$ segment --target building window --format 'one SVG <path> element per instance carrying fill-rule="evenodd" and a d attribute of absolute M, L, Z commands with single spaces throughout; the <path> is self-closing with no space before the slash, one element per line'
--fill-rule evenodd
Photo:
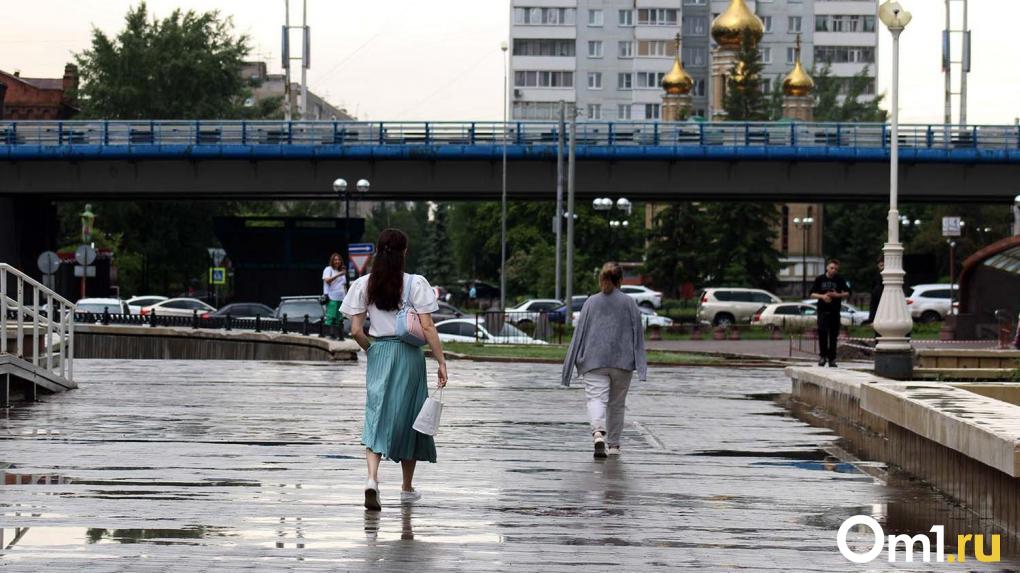
<path fill-rule="evenodd" d="M 514 23 L 520 25 L 575 25 L 576 12 L 574 8 L 532 7 L 522 7 L 514 9 Z"/>
<path fill-rule="evenodd" d="M 707 4 L 707 0 L 684 0 L 683 4 L 686 6 L 703 6 Z"/>
<path fill-rule="evenodd" d="M 788 33 L 800 33 L 802 28 L 802 16 L 788 16 Z"/>
<path fill-rule="evenodd" d="M 684 66 L 697 67 L 702 67 L 707 65 L 708 61 L 708 49 L 704 47 L 682 47 L 682 58 Z"/>
<path fill-rule="evenodd" d="M 602 120 L 602 111 L 601 104 L 587 104 L 587 118 L 593 120 Z"/>
<path fill-rule="evenodd" d="M 618 89 L 623 90 L 629 90 L 633 88 L 633 73 L 618 73 Z"/>
<path fill-rule="evenodd" d="M 587 77 L 588 79 L 588 89 L 594 89 L 599 90 L 603 88 L 602 81 L 602 72 L 589 72 Z"/>
<path fill-rule="evenodd" d="M 632 108 L 630 104 L 619 104 L 617 110 L 617 115 L 619 119 L 624 120 L 628 120 L 632 119 Z"/>
<path fill-rule="evenodd" d="M 792 47 L 787 47 L 786 52 L 786 63 L 791 64 L 795 62 L 796 56 L 796 48 Z"/>
<path fill-rule="evenodd" d="M 647 120 L 655 120 L 660 118 L 661 114 L 661 104 L 645 104 L 644 108 L 644 118 Z"/>
<path fill-rule="evenodd" d="M 814 46 L 814 61 L 817 63 L 866 63 L 870 64 L 875 62 L 875 48 L 863 46 Z"/>
<path fill-rule="evenodd" d="M 537 87 L 560 88 L 573 88 L 573 71 L 514 71 L 514 87 Z"/>
<path fill-rule="evenodd" d="M 692 95 L 697 96 L 702 96 L 702 97 L 706 95 L 706 79 L 696 79 L 692 91 Z"/>
<path fill-rule="evenodd" d="M 875 32 L 875 16 L 867 15 L 818 15 L 815 19 L 815 31 L 822 32 L 848 33 Z"/>
<path fill-rule="evenodd" d="M 559 118 L 560 103 L 556 102 L 514 102 L 512 112 L 513 119 L 528 120 L 551 120 Z M 568 114 L 570 109 L 570 104 L 568 104 Z"/>
<path fill-rule="evenodd" d="M 761 80 L 762 93 L 769 94 L 772 90 L 772 78 L 765 78 Z"/>
<path fill-rule="evenodd" d="M 772 51 L 770 47 L 765 47 L 760 49 L 761 57 L 763 64 L 772 64 Z"/>
<path fill-rule="evenodd" d="M 772 30 L 772 20 L 773 22 L 772 16 L 761 16 L 762 21 L 764 25 L 764 29 L 765 33 L 770 33 Z"/>
<path fill-rule="evenodd" d="M 634 25 L 633 14 L 633 10 L 619 10 L 618 15 L 618 23 L 620 27 L 630 27 Z"/>
<path fill-rule="evenodd" d="M 588 58 L 603 58 L 603 41 L 588 41 Z"/>
<path fill-rule="evenodd" d="M 574 40 L 562 39 L 515 39 L 513 46 L 513 55 L 518 56 L 561 56 L 574 57 L 576 50 L 576 43 Z"/>
<path fill-rule="evenodd" d="M 640 57 L 666 57 L 673 56 L 676 52 L 676 40 L 638 40 L 637 55 Z"/>
<path fill-rule="evenodd" d="M 665 74 L 664 72 L 637 72 L 637 88 L 659 88 L 663 78 L 664 78 Z"/>
<path fill-rule="evenodd" d="M 661 26 L 676 26 L 678 23 L 678 9 L 638 9 L 638 25 Z"/>
<path fill-rule="evenodd" d="M 620 41 L 618 44 L 618 58 L 634 58 L 634 47 L 633 42 L 629 41 Z"/>
<path fill-rule="evenodd" d="M 708 30 L 708 20 L 707 16 L 682 16 L 682 33 L 685 35 L 705 35 Z"/>
<path fill-rule="evenodd" d="M 599 9 L 592 9 L 588 11 L 588 25 L 595 27 L 600 27 L 604 25 L 604 14 L 603 10 Z"/>

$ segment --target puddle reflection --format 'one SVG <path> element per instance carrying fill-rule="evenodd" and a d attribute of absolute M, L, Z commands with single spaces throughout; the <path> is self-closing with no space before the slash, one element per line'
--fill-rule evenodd
<path fill-rule="evenodd" d="M 72 483 L 71 479 L 66 477 L 54 474 L 22 474 L 5 471 L 1 472 L 0 486 L 37 485 L 60 485 Z"/>
<path fill-rule="evenodd" d="M 6 551 L 27 547 L 46 547 L 116 543 L 124 544 L 141 543 L 149 543 L 159 545 L 186 544 L 214 535 L 226 535 L 221 528 L 195 526 L 178 529 L 114 529 L 75 527 L 34 527 L 0 528 L 0 548 Z"/>

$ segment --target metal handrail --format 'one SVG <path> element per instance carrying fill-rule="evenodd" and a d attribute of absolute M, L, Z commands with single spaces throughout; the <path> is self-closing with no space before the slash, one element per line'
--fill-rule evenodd
<path fill-rule="evenodd" d="M 559 126 L 556 121 L 375 122 L 355 121 L 125 120 L 69 121 L 0 121 L 0 147 L 132 147 L 149 145 L 194 147 L 253 146 L 449 146 L 500 146 L 505 138 L 514 146 L 556 146 Z M 886 123 L 780 122 L 702 122 L 616 121 L 582 121 L 577 124 L 578 145 L 613 147 L 655 146 L 676 147 L 791 147 L 888 149 L 890 136 Z M 898 129 L 901 147 L 925 149 L 979 149 L 1020 150 L 1020 128 L 1016 125 L 979 125 L 905 124 Z"/>
<path fill-rule="evenodd" d="M 74 343 L 75 320 L 73 303 L 9 264 L 0 263 L 0 354 L 12 354 L 20 359 L 31 362 L 33 366 L 46 370 L 69 381 L 73 381 Z M 9 352 L 8 336 L 12 327 L 16 337 L 14 352 Z M 30 330 L 32 345 L 30 354 L 25 350 L 26 329 Z M 9 285 L 13 280 L 16 297 L 9 296 Z"/>

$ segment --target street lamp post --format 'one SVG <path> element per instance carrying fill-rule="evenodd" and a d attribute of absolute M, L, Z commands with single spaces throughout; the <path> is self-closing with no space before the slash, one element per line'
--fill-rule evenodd
<path fill-rule="evenodd" d="M 1020 236 L 1020 194 L 1014 197 L 1013 214 L 1014 219 L 1013 226 L 1013 230 L 1012 234 L 1015 236 Z"/>
<path fill-rule="evenodd" d="M 345 212 L 344 229 L 345 233 L 344 254 L 345 273 L 348 281 L 348 285 L 356 278 L 351 268 L 349 256 L 349 246 L 351 242 L 350 233 L 350 197 L 349 188 L 346 180 L 342 178 L 338 178 L 333 183 L 333 189 L 341 198 L 344 202 L 345 206 Z M 357 192 L 366 193 L 370 187 L 370 182 L 365 179 L 360 179 L 356 185 Z"/>
<path fill-rule="evenodd" d="M 794 223 L 796 227 L 802 230 L 802 298 L 807 298 L 807 280 L 808 274 L 806 261 L 807 257 L 809 241 L 809 232 L 814 222 L 813 217 L 798 218 L 794 218 Z"/>
<path fill-rule="evenodd" d="M 501 45 L 504 72 L 503 93 L 502 166 L 501 205 L 501 250 L 500 285 L 500 310 L 506 310 L 506 262 L 507 240 L 507 172 L 508 92 L 509 88 L 508 79 L 508 63 L 507 58 L 508 44 L 505 40 Z"/>
<path fill-rule="evenodd" d="M 625 198 L 620 198 L 615 202 L 609 198 L 595 198 L 592 203 L 594 210 L 606 213 L 607 226 L 609 233 L 607 237 L 608 242 L 608 246 L 606 250 L 607 255 L 611 255 L 613 250 L 613 244 L 612 235 L 613 229 L 620 228 L 626 228 L 630 225 L 628 220 L 613 220 L 611 212 L 615 205 L 617 209 L 630 215 L 632 208 L 631 202 Z"/>
<path fill-rule="evenodd" d="M 910 378 L 913 370 L 913 355 L 911 343 L 907 336 L 913 325 L 902 289 L 905 275 L 903 268 L 903 247 L 899 241 L 898 182 L 898 134 L 899 36 L 913 17 L 897 1 L 888 0 L 879 7 L 879 17 L 892 36 L 891 138 L 890 165 L 890 208 L 888 214 L 888 240 L 883 249 L 885 264 L 882 272 L 883 284 L 883 293 L 873 325 L 879 336 L 875 354 L 875 372 L 881 376 L 901 379 Z"/>

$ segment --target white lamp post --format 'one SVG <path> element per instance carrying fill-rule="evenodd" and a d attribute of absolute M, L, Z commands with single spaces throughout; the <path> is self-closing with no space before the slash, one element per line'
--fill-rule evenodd
<path fill-rule="evenodd" d="M 508 79 L 508 42 L 502 41 L 500 47 L 502 53 L 504 77 L 503 88 L 502 168 L 501 197 L 501 251 L 500 256 L 501 260 L 500 273 L 500 310 L 506 310 L 506 262 L 507 240 L 507 148 L 508 142 L 507 138 L 508 126 L 508 92 L 509 88 Z"/>
<path fill-rule="evenodd" d="M 882 274 L 884 289 L 873 325 L 879 336 L 875 356 L 875 370 L 878 375 L 901 379 L 911 377 L 913 368 L 913 355 L 910 341 L 906 336 L 914 326 L 902 290 L 905 273 L 902 266 L 904 249 L 899 240 L 900 217 L 898 210 L 898 97 L 899 71 L 899 36 L 913 17 L 898 2 L 888 0 L 879 7 L 879 18 L 892 34 L 893 46 L 891 104 L 890 204 L 888 219 L 888 240 L 883 249 L 885 264 Z"/>
<path fill-rule="evenodd" d="M 345 232 L 344 263 L 346 266 L 345 273 L 349 282 L 354 280 L 353 272 L 351 268 L 349 256 L 350 234 L 350 194 L 348 191 L 348 184 L 346 180 L 342 178 L 338 178 L 333 183 L 333 190 L 344 199 L 345 211 L 344 228 Z M 370 190 L 370 182 L 365 179 L 360 179 L 356 185 L 357 192 L 366 193 Z"/>
<path fill-rule="evenodd" d="M 1018 195 L 1014 198 L 1013 213 L 1014 217 L 1013 228 L 1013 236 L 1020 236 L 1020 195 Z"/>

